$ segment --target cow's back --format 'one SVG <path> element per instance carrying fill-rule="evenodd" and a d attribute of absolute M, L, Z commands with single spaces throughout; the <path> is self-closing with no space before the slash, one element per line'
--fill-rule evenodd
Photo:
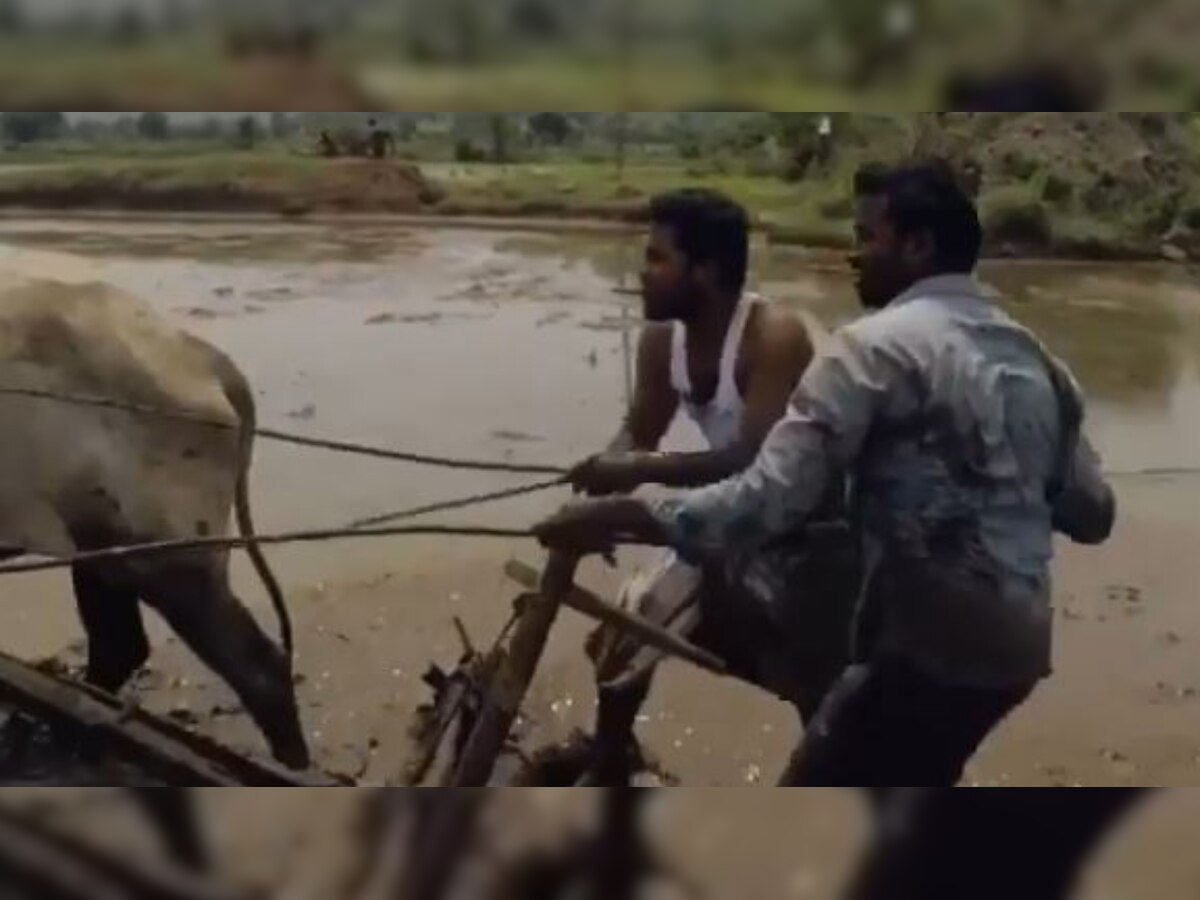
<path fill-rule="evenodd" d="M 239 462 L 237 419 L 214 369 L 214 349 L 173 327 L 135 297 L 107 285 L 16 278 L 0 277 L 0 496 L 0 542 L 50 554 L 68 553 L 82 544 L 165 539 L 225 533 Z M 162 411 L 177 417 L 134 414 L 96 406 L 3 394 L 13 388 L 46 392 L 66 398 L 93 398 Z M 225 429 L 183 420 L 180 416 L 226 425 Z"/>

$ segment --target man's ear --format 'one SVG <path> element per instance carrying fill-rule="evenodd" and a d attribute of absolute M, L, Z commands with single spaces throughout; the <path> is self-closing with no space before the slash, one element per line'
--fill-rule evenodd
<path fill-rule="evenodd" d="M 907 268 L 911 271 L 927 271 L 932 268 L 935 255 L 935 245 L 932 235 L 927 231 L 920 231 L 903 237 L 901 248 L 901 256 Z"/>
<path fill-rule="evenodd" d="M 716 291 L 720 283 L 719 265 L 714 261 L 709 261 L 694 264 L 689 268 L 693 280 L 708 291 Z"/>

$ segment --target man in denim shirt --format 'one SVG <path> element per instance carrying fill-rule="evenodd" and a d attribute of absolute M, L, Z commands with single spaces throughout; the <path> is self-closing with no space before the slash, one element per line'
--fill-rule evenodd
<path fill-rule="evenodd" d="M 1051 673 L 1052 616 L 1049 566 L 1055 529 L 1084 544 L 1107 540 L 1115 516 L 1113 496 L 1082 433 L 1082 397 L 1071 376 L 1032 335 L 986 298 L 974 277 L 983 235 L 975 206 L 947 168 L 931 163 L 859 172 L 854 270 L 867 316 L 843 329 L 811 366 L 755 463 L 743 473 L 717 485 L 655 503 L 626 499 L 572 506 L 538 528 L 543 544 L 580 553 L 604 550 L 621 541 L 671 545 L 684 559 L 701 562 L 719 553 L 770 546 L 802 529 L 832 478 L 846 472 L 853 480 L 866 564 L 851 666 L 826 701 L 785 775 L 784 784 L 815 786 L 953 786 L 984 739 Z"/>

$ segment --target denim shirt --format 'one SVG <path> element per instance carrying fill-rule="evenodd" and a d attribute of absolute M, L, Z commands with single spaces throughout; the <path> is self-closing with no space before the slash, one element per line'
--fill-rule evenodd
<path fill-rule="evenodd" d="M 894 655 L 949 683 L 985 689 L 1032 684 L 1051 673 L 1052 639 L 1050 564 L 1053 554 L 1054 496 L 1073 479 L 1100 481 L 1097 456 L 1067 420 L 1082 417 L 1082 398 L 1073 377 L 1030 333 L 988 300 L 971 276 L 942 276 L 921 282 L 887 306 L 840 330 L 811 366 L 750 469 L 722 483 L 657 502 L 652 509 L 679 555 L 692 562 L 751 553 L 801 531 L 834 477 L 846 474 L 853 484 L 865 569 L 864 589 L 859 602 L 856 655 Z"/>

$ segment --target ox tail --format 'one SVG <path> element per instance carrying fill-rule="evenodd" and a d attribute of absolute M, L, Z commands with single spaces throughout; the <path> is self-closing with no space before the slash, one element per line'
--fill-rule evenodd
<path fill-rule="evenodd" d="M 293 625 L 281 587 L 260 546 L 254 539 L 256 535 L 249 496 L 249 475 L 252 463 L 257 419 L 256 403 L 250 386 L 246 379 L 231 361 L 222 359 L 221 379 L 227 398 L 237 414 L 240 426 L 240 452 L 235 497 L 235 517 L 240 534 L 247 542 L 247 553 L 268 594 L 278 620 L 281 644 L 287 659 L 289 668 L 293 665 L 294 657 Z"/>

